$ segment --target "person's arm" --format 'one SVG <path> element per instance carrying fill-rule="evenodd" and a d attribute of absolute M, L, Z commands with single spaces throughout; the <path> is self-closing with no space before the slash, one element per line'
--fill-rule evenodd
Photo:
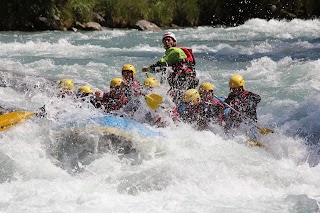
<path fill-rule="evenodd" d="M 230 92 L 227 97 L 224 101 L 226 103 L 230 105 L 230 103 L 233 98 L 232 94 Z"/>
<path fill-rule="evenodd" d="M 248 107 L 247 111 L 253 111 L 251 110 L 255 111 L 259 102 L 261 101 L 261 99 L 260 95 L 252 93 L 253 92 L 249 92 L 249 94 L 247 96 L 247 107 Z"/>
<path fill-rule="evenodd" d="M 251 93 L 251 98 L 257 105 L 261 100 L 261 99 L 260 95 L 253 93 Z"/>
<path fill-rule="evenodd" d="M 152 73 L 155 72 L 159 72 L 162 70 L 160 69 L 155 69 L 156 67 L 169 66 L 176 64 L 187 57 L 183 50 L 179 49 L 181 48 L 172 47 L 167 50 L 166 51 L 164 56 L 156 63 L 148 67 L 145 67 L 145 65 L 142 69 L 143 72 L 148 72 Z"/>
<path fill-rule="evenodd" d="M 154 73 L 159 72 L 162 70 L 160 69 L 156 69 L 156 67 L 159 67 L 166 66 L 166 63 L 163 63 L 159 61 L 154 64 L 148 67 L 147 66 L 143 66 L 142 69 L 143 72 Z"/>
<path fill-rule="evenodd" d="M 261 97 L 257 94 L 250 92 L 248 95 L 247 100 L 248 100 L 246 109 L 245 111 L 246 117 L 250 119 L 255 122 L 257 121 L 257 111 L 256 113 L 258 103 L 261 101 Z"/>
<path fill-rule="evenodd" d="M 218 104 L 217 109 L 217 114 L 220 126 L 225 126 L 226 124 L 226 117 L 224 111 L 225 109 L 224 105 L 220 104 L 222 105 Z"/>

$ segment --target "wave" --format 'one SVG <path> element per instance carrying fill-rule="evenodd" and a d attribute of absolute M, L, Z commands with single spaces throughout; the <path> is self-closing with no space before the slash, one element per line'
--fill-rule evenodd
<path fill-rule="evenodd" d="M 134 30 L 109 30 L 98 32 L 52 32 L 34 33 L 6 32 L 0 35 L 1 40 L 0 47 L 8 49 L 0 61 L 0 105 L 9 110 L 20 109 L 33 112 L 46 103 L 48 116 L 44 119 L 34 117 L 0 134 L 0 159 L 4 165 L 0 169 L 1 192 L 1 210 L 8 212 L 41 211 L 59 211 L 63 208 L 93 212 L 104 210 L 124 212 L 129 209 L 134 212 L 185 212 L 185 208 L 191 211 L 246 212 L 295 212 L 303 208 L 310 212 L 318 212 L 319 192 L 319 142 L 318 107 L 320 103 L 318 76 L 320 64 L 318 49 L 319 45 L 319 20 L 289 22 L 272 20 L 268 21 L 253 19 L 238 27 L 225 29 L 208 27 L 174 29 L 180 45 L 194 48 L 198 60 L 196 67 L 201 82 L 207 80 L 215 84 L 215 95 L 224 97 L 229 93 L 228 82 L 231 75 L 238 73 L 244 76 L 247 89 L 260 95 L 262 99 L 258 107 L 259 126 L 272 129 L 276 132 L 260 138 L 268 149 L 253 148 L 247 145 L 247 136 L 240 132 L 234 137 L 228 137 L 218 131 L 197 131 L 188 125 L 168 126 L 160 131 L 167 137 L 159 142 L 140 147 L 139 152 L 127 157 L 121 157 L 115 152 L 98 152 L 86 158 L 83 151 L 84 163 L 79 172 L 70 171 L 77 162 L 76 155 L 83 152 L 67 147 L 70 155 L 60 152 L 61 159 L 56 157 L 57 143 L 70 136 L 89 150 L 94 147 L 88 146 L 99 137 L 104 138 L 103 134 L 85 134 L 75 135 L 60 131 L 58 127 L 73 119 L 87 119 L 93 114 L 99 116 L 99 112 L 84 106 L 80 107 L 71 100 L 62 100 L 55 97 L 57 83 L 61 78 L 70 77 L 78 87 L 84 83 L 107 92 L 110 78 L 120 76 L 122 64 L 133 63 L 138 70 L 137 75 L 140 80 L 146 78 L 138 67 L 154 63 L 163 53 L 161 38 L 163 32 L 142 32 Z M 65 162 L 56 162 L 64 158 Z"/>

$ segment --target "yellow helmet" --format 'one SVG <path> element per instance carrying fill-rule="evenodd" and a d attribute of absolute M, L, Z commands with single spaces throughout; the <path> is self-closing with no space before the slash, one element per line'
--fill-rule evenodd
<path fill-rule="evenodd" d="M 199 103 L 201 98 L 200 99 L 200 95 L 199 92 L 195 89 L 190 89 L 188 90 L 184 93 L 182 101 L 185 102 L 194 102 L 192 103 L 197 104 Z"/>
<path fill-rule="evenodd" d="M 58 86 L 59 88 L 68 90 L 72 90 L 74 86 L 74 84 L 72 80 L 70 79 L 63 79 L 59 82 Z"/>
<path fill-rule="evenodd" d="M 126 64 L 122 67 L 122 71 L 126 71 L 124 70 L 129 71 L 131 71 L 133 74 L 133 78 L 137 77 L 136 76 L 136 70 L 134 66 L 130 64 Z"/>
<path fill-rule="evenodd" d="M 200 95 L 203 91 L 213 91 L 214 89 L 214 88 L 212 84 L 208 82 L 206 82 L 202 83 L 199 87 L 199 91 Z"/>
<path fill-rule="evenodd" d="M 158 83 L 157 79 L 150 77 L 149 77 L 145 79 L 144 82 L 144 87 L 148 88 L 152 88 L 160 86 L 159 85 L 159 81 Z"/>
<path fill-rule="evenodd" d="M 120 85 L 123 83 L 123 79 L 121 78 L 116 78 L 112 79 L 110 83 L 110 87 L 122 86 Z"/>
<path fill-rule="evenodd" d="M 234 88 L 243 87 L 244 89 L 245 85 L 245 82 L 242 76 L 237 74 L 238 75 L 234 75 L 230 78 L 229 85 L 230 88 Z"/>
<path fill-rule="evenodd" d="M 78 89 L 78 93 L 85 94 L 89 94 L 93 93 L 93 90 L 89 87 L 91 86 L 82 86 Z"/>

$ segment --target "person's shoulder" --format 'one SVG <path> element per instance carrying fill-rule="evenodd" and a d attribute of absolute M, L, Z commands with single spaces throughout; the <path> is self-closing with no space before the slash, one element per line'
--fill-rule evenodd
<path fill-rule="evenodd" d="M 234 94 L 230 92 L 227 97 L 224 101 L 226 102 L 231 99 L 235 97 L 235 95 Z"/>
<path fill-rule="evenodd" d="M 169 51 L 180 52 L 184 52 L 181 48 L 177 47 L 171 47 L 167 50 Z"/>
<path fill-rule="evenodd" d="M 245 91 L 247 92 L 247 96 L 248 96 L 253 99 L 257 101 L 258 103 L 261 99 L 261 98 L 259 94 L 254 93 L 250 91 Z"/>
<path fill-rule="evenodd" d="M 249 95 L 255 96 L 259 96 L 259 97 L 261 96 L 251 91 L 245 90 L 244 92 L 248 94 Z"/>
<path fill-rule="evenodd" d="M 109 98 L 111 94 L 111 92 L 109 90 L 108 92 L 104 92 L 102 96 L 104 98 Z"/>

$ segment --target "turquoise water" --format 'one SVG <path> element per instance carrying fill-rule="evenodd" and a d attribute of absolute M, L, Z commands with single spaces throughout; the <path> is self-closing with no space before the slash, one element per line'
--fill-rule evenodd
<path fill-rule="evenodd" d="M 247 89 L 260 95 L 262 99 L 258 109 L 259 126 L 275 129 L 276 133 L 268 135 L 261 140 L 270 150 L 251 148 L 245 145 L 246 136 L 242 135 L 229 139 L 218 133 L 194 131 L 190 126 L 171 126 L 161 130 L 167 136 L 165 140 L 138 145 L 142 154 L 137 162 L 130 159 L 121 159 L 114 154 L 104 153 L 87 165 L 82 173 L 71 173 L 57 166 L 52 153 L 60 133 L 55 127 L 66 120 L 84 119 L 101 112 L 80 108 L 72 101 L 62 102 L 54 96 L 58 80 L 67 77 L 73 79 L 77 86 L 87 84 L 94 88 L 106 91 L 111 79 L 120 76 L 122 65 L 132 63 L 138 70 L 137 76 L 141 82 L 146 76 L 140 71 L 142 66 L 153 64 L 164 54 L 161 42 L 163 32 L 143 32 L 135 30 L 108 30 L 96 32 L 39 32 L 35 33 L 13 32 L 0 32 L 0 107 L 33 111 L 46 104 L 48 115 L 46 119 L 30 119 L 26 122 L 1 134 L 0 145 L 2 167 L 0 171 L 1 178 L 11 180 L 0 184 L 0 211 L 7 212 L 317 212 L 320 199 L 319 141 L 320 67 L 320 20 L 269 21 L 253 19 L 238 27 L 225 29 L 206 27 L 174 29 L 179 45 L 192 48 L 197 58 L 196 67 L 200 81 L 211 81 L 215 86 L 215 94 L 224 97 L 228 94 L 228 81 L 231 75 L 238 73 L 244 76 Z M 96 134 L 90 132 L 85 140 L 89 143 L 97 139 Z M 153 77 L 160 78 L 160 74 Z"/>

